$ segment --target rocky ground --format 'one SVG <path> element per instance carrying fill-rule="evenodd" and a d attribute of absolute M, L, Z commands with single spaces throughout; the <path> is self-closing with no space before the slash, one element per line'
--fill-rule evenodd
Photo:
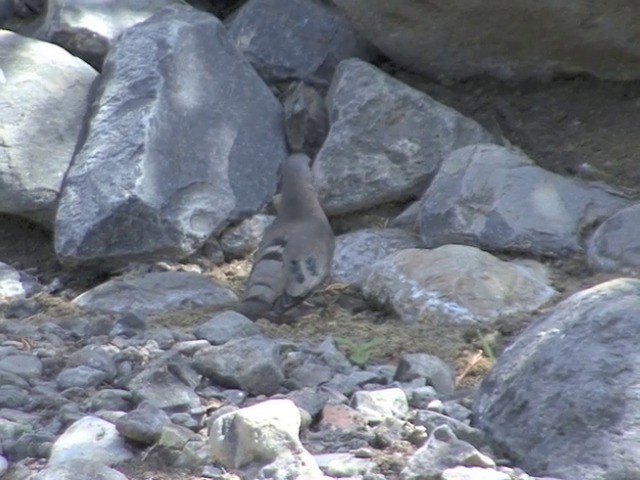
<path fill-rule="evenodd" d="M 442 85 L 386 65 L 386 69 L 405 82 L 422 90 L 479 122 L 495 135 L 521 148 L 544 168 L 563 174 L 604 181 L 634 199 L 639 197 L 640 171 L 637 167 L 640 139 L 634 126 L 640 124 L 640 82 L 616 83 L 581 77 L 557 79 L 546 83 L 507 83 L 483 79 Z M 294 325 L 276 326 L 261 321 L 260 325 L 270 338 L 318 343 L 330 336 L 336 339 L 347 339 L 356 344 L 384 338 L 371 352 L 368 365 L 387 364 L 396 365 L 403 353 L 420 352 L 436 355 L 455 367 L 457 388 L 473 386 L 480 381 L 504 345 L 512 340 L 534 317 L 530 315 L 504 319 L 497 327 L 486 330 L 400 323 L 392 314 L 373 310 L 362 300 L 358 292 L 334 283 L 312 297 L 296 314 L 300 318 Z M 25 221 L 4 215 L 0 232 L 0 260 L 35 276 L 42 285 L 59 283 L 60 287 L 34 296 L 39 308 L 38 312 L 20 320 L 22 325 L 39 325 L 49 322 L 63 324 L 71 318 L 81 317 L 89 323 L 104 316 L 81 311 L 69 302 L 79 294 L 104 281 L 105 277 L 95 272 L 63 269 L 56 261 L 51 234 Z M 536 258 L 550 267 L 553 285 L 563 299 L 577 291 L 617 276 L 613 274 L 592 273 L 581 256 L 555 259 Z M 165 268 L 179 270 L 198 268 L 239 293 L 250 266 L 248 258 L 214 266 L 200 256 Z M 149 325 L 189 332 L 209 318 L 212 312 L 196 309 L 157 315 L 149 319 Z M 188 471 L 154 464 L 154 458 L 141 463 L 135 462 L 118 469 L 131 479 L 194 478 Z M 373 459 L 381 468 L 385 478 L 396 478 L 401 467 L 416 448 L 409 443 L 374 450 Z M 331 219 L 338 234 L 358 227 L 383 225 L 392 212 L 399 212 L 403 206 L 397 205 L 363 214 Z M 62 350 L 69 352 L 77 350 L 78 338 L 69 338 Z M 43 465 L 35 461 L 23 465 L 34 468 Z M 33 348 L 26 339 L 11 339 L 24 341 L 24 349 Z M 22 471 L 12 477 L 21 479 Z"/>

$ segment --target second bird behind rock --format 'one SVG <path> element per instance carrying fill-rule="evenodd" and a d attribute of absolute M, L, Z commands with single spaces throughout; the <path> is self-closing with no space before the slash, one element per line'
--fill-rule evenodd
<path fill-rule="evenodd" d="M 329 273 L 333 257 L 335 242 L 334 234 L 327 218 L 318 200 L 314 186 L 309 157 L 303 154 L 296 153 L 288 157 L 281 167 L 280 197 L 277 218 L 267 229 L 255 255 L 253 267 L 247 281 L 243 298 L 235 310 L 253 320 L 263 316 L 275 321 L 280 320 L 283 313 L 303 300 L 322 283 Z"/>

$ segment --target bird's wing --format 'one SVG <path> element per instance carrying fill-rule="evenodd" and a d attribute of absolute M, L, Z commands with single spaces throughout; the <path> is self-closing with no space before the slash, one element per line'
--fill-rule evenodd
<path fill-rule="evenodd" d="M 278 309 L 285 310 L 302 301 L 316 288 L 321 284 L 328 274 L 333 256 L 334 244 L 334 237 L 330 229 L 322 222 L 311 221 L 300 223 L 297 228 L 292 230 L 288 236 L 288 240 L 283 259 L 284 271 L 284 291 L 277 303 Z"/>

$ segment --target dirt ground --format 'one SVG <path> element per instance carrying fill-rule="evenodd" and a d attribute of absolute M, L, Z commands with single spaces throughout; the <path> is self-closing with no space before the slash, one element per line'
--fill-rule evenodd
<path fill-rule="evenodd" d="M 543 167 L 563 175 L 578 175 L 587 179 L 601 180 L 635 198 L 640 195 L 640 82 L 616 83 L 583 77 L 565 78 L 547 82 L 528 82 L 510 83 L 484 79 L 441 85 L 388 67 L 395 76 L 477 121 L 505 141 L 521 148 Z M 315 295 L 297 312 L 302 318 L 293 326 L 276 326 L 260 321 L 270 335 L 298 340 L 320 341 L 329 335 L 359 343 L 383 338 L 385 342 L 373 351 L 370 362 L 396 362 L 401 352 L 425 352 L 437 355 L 456 367 L 461 387 L 476 384 L 491 365 L 494 356 L 499 354 L 501 346 L 531 321 L 533 317 L 507 319 L 489 330 L 444 328 L 426 324 L 407 326 L 389 314 L 369 309 L 356 291 L 339 285 L 329 285 L 325 290 Z M 74 309 L 67 304 L 71 295 L 105 279 L 65 271 L 57 264 L 52 247 L 52 235 L 25 221 L 5 216 L 0 216 L 0 261 L 31 272 L 46 283 L 58 276 L 68 280 L 71 290 L 63 291 L 54 298 L 41 298 L 45 308 L 38 318 L 73 314 Z M 539 259 L 550 267 L 554 285 L 562 297 L 615 276 L 590 273 L 581 257 L 558 260 Z M 250 264 L 246 261 L 222 265 L 209 272 L 213 277 L 224 281 L 239 291 Z M 350 223 L 361 225 L 382 225 L 388 215 L 400 208 L 396 206 L 340 220 L 341 230 Z M 157 319 L 160 323 L 182 325 L 198 324 L 207 318 L 207 311 L 177 312 Z"/>

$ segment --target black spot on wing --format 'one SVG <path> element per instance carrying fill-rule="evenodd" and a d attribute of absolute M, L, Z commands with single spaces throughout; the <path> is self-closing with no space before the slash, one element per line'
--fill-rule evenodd
<path fill-rule="evenodd" d="M 276 237 L 270 242 L 270 246 L 278 246 L 283 248 L 287 245 L 287 241 L 285 237 Z"/>
<path fill-rule="evenodd" d="M 317 265 L 316 258 L 312 256 L 310 256 L 306 258 L 305 263 L 307 271 L 314 277 L 318 277 L 318 270 Z"/>
<path fill-rule="evenodd" d="M 303 272 L 299 261 L 297 260 L 290 260 L 289 270 L 296 282 L 300 284 L 304 283 L 305 279 L 304 272 Z"/>
<path fill-rule="evenodd" d="M 270 250 L 272 251 L 267 251 L 265 254 L 260 257 L 260 261 L 265 260 L 267 260 L 282 261 L 283 257 L 282 252 L 281 250 Z"/>

